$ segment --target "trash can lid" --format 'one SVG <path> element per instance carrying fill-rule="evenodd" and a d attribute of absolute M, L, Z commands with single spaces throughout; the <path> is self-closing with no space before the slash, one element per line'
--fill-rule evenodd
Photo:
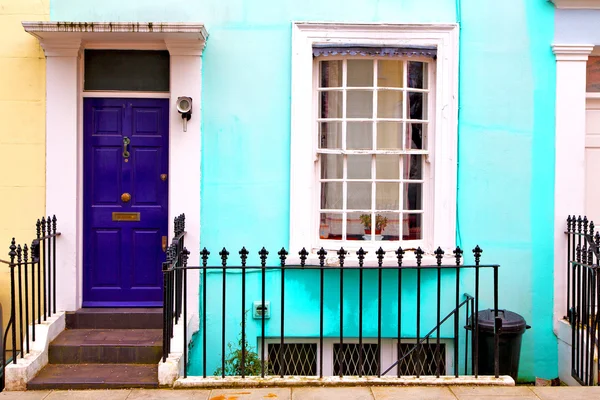
<path fill-rule="evenodd" d="M 524 318 L 520 315 L 511 311 L 505 310 L 498 310 L 498 317 L 502 319 L 502 333 L 522 333 L 529 328 Z M 478 318 L 479 328 L 481 331 L 494 332 L 494 310 L 490 309 L 478 311 Z"/>

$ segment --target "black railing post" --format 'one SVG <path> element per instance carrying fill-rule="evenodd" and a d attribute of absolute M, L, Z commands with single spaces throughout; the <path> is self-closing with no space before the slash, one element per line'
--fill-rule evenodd
<path fill-rule="evenodd" d="M 473 335 L 474 341 L 473 347 L 474 347 L 475 362 L 474 363 L 474 375 L 476 379 L 478 376 L 479 352 L 479 328 L 478 330 L 479 323 L 478 319 L 479 303 L 479 268 L 480 260 L 482 249 L 477 245 L 473 250 L 475 261 L 475 294 L 473 314 L 474 324 L 474 331 Z"/>
<path fill-rule="evenodd" d="M 52 263 L 53 275 L 54 277 L 52 291 L 53 289 L 53 312 L 56 313 L 56 243 L 57 223 L 57 219 L 55 215 L 53 215 L 52 220 L 52 234 L 54 235 L 51 239 L 52 247 Z"/>
<path fill-rule="evenodd" d="M 364 259 L 367 252 L 361 247 L 356 253 L 358 257 L 359 269 L 359 311 L 358 309 L 359 317 L 359 377 L 362 377 L 364 374 L 364 361 L 363 357 L 364 352 L 363 337 L 363 271 Z"/>
<path fill-rule="evenodd" d="M 41 244 L 42 242 L 41 257 L 42 270 L 43 282 L 43 318 L 45 322 L 47 320 L 48 300 L 48 282 L 49 280 L 47 275 L 46 260 L 46 231 L 46 220 L 43 216 L 41 222 L 42 233 Z"/>
<path fill-rule="evenodd" d="M 440 377 L 440 361 L 441 356 L 440 351 L 440 330 L 441 308 L 441 271 L 442 259 L 444 252 L 439 246 L 435 252 L 437 264 L 437 302 L 436 307 L 437 311 L 436 315 L 437 319 L 436 328 L 437 326 L 436 339 L 436 352 L 435 350 L 436 358 L 436 377 Z"/>
<path fill-rule="evenodd" d="M 339 376 L 343 377 L 344 373 L 345 361 L 345 357 L 343 336 L 344 326 L 344 298 L 343 294 L 344 278 L 344 261 L 347 253 L 342 246 L 337 253 L 339 261 L 340 267 L 340 332 L 340 342 L 339 363 Z"/>
<path fill-rule="evenodd" d="M 18 245 L 16 250 L 17 254 L 17 263 L 18 285 L 19 311 L 19 347 L 21 351 L 21 358 L 24 358 L 23 343 L 23 299 L 22 276 L 22 249 L 20 245 Z M 25 266 L 26 269 L 26 263 Z M 27 326 L 24 327 L 27 328 Z"/>
<path fill-rule="evenodd" d="M 221 348 L 222 354 L 221 358 L 222 378 L 225 378 L 225 372 L 226 374 L 225 366 L 226 352 L 225 354 L 226 344 L 226 282 L 226 276 L 227 258 L 230 253 L 229 253 L 224 246 L 222 250 L 219 254 L 221 256 L 222 266 L 222 337 Z"/>
<path fill-rule="evenodd" d="M 324 377 L 323 376 L 323 349 L 324 321 L 324 269 L 325 257 L 327 253 L 322 246 L 317 254 L 319 259 L 320 283 L 320 304 L 319 337 L 319 364 L 320 378 Z"/>
<path fill-rule="evenodd" d="M 210 252 L 204 247 L 201 253 L 203 282 L 202 284 L 203 290 L 203 301 L 202 324 L 203 333 L 202 338 L 202 363 L 203 377 L 206 378 L 207 374 L 206 366 L 207 354 L 207 328 L 206 323 L 207 303 L 206 305 L 207 297 L 207 263 Z"/>
<path fill-rule="evenodd" d="M 397 358 L 399 361 L 402 357 L 401 342 L 402 308 L 402 267 L 403 257 L 405 252 L 400 246 L 395 252 L 398 262 L 398 296 L 397 319 Z M 401 377 L 401 371 L 399 363 L 397 366 L 397 377 Z"/>
<path fill-rule="evenodd" d="M 278 253 L 280 259 L 281 271 L 281 316 L 280 339 L 279 364 L 280 368 L 280 377 L 283 378 L 285 370 L 284 369 L 284 315 L 285 309 L 284 305 L 285 293 L 285 264 L 288 253 L 283 247 Z"/>
<path fill-rule="evenodd" d="M 10 263 L 9 265 L 10 269 L 11 295 L 10 322 L 11 326 L 12 346 L 12 352 L 13 356 L 12 358 L 13 364 L 17 364 L 17 345 L 16 318 L 16 314 L 15 283 L 15 278 L 14 274 L 16 250 L 15 239 L 16 238 L 12 238 L 9 255 L 10 259 Z"/>
<path fill-rule="evenodd" d="M 261 261 L 261 321 L 261 377 L 265 377 L 265 310 L 266 306 L 265 302 L 266 294 L 266 263 L 269 252 L 263 247 L 259 252 L 259 256 Z"/>
<path fill-rule="evenodd" d="M 460 269 L 461 259 L 463 252 L 458 245 L 454 251 L 453 251 L 455 259 L 456 269 L 455 278 L 456 276 L 455 287 L 455 304 L 454 325 L 454 349 L 455 369 L 454 367 L 455 377 L 458 379 L 459 375 L 459 315 L 460 287 Z"/>
<path fill-rule="evenodd" d="M 416 300 L 417 304 L 416 305 L 416 345 L 417 357 L 421 356 L 420 328 L 421 300 L 421 269 L 422 257 L 424 253 L 422 249 L 419 246 L 415 251 L 417 267 L 417 277 Z M 421 364 L 421 372 L 418 368 L 416 373 L 417 379 L 422 374 L 422 370 L 423 366 Z"/>
<path fill-rule="evenodd" d="M 572 220 L 570 215 L 568 215 L 567 220 L 567 266 L 566 270 L 567 280 L 567 309 L 566 307 L 567 312 L 566 315 L 570 322 L 571 318 L 570 312 L 571 310 L 570 301 L 570 294 L 571 268 L 570 263 L 571 257 L 570 259 L 571 254 L 572 226 L 572 221 L 574 224 L 574 219 Z"/>
<path fill-rule="evenodd" d="M 188 353 L 187 323 L 187 265 L 188 259 L 190 252 L 183 246 L 182 254 L 182 258 L 183 264 L 182 263 L 183 283 L 183 299 L 182 297 L 183 305 L 183 332 L 184 344 L 183 348 L 184 364 L 184 378 L 187 378 L 187 368 Z"/>
<path fill-rule="evenodd" d="M 385 255 L 385 251 L 381 247 L 377 250 L 376 254 L 378 262 L 378 319 L 377 342 L 377 376 L 381 378 L 381 347 L 382 325 L 382 286 L 383 260 Z M 362 309 L 360 312 L 362 313 Z"/>
<path fill-rule="evenodd" d="M 493 269 L 494 305 L 494 318 L 495 322 L 494 327 L 494 365 L 495 377 L 498 378 L 499 376 L 499 355 L 500 357 L 499 350 L 500 337 L 502 326 L 502 319 L 498 317 L 498 309 L 499 305 L 498 294 L 498 267 L 494 265 Z"/>
<path fill-rule="evenodd" d="M 42 313 L 41 302 L 41 294 L 42 296 L 41 289 L 42 285 L 41 278 L 41 271 L 40 262 L 42 255 L 40 240 L 41 236 L 41 222 L 38 218 L 36 225 L 36 229 L 37 241 L 39 247 L 37 249 L 37 260 L 36 258 L 37 264 L 37 295 L 38 317 L 38 324 L 41 324 Z"/>
<path fill-rule="evenodd" d="M 242 342 L 241 351 L 241 377 L 245 378 L 246 347 L 246 318 L 245 320 L 246 312 L 245 306 L 246 286 L 246 268 L 247 258 L 249 254 L 248 250 L 243 246 L 239 252 L 241 260 L 242 274 L 241 280 L 242 280 L 241 286 L 242 286 L 241 300 L 242 310 L 242 317 L 241 344 Z"/>
<path fill-rule="evenodd" d="M 26 243 L 23 248 L 23 257 L 25 262 L 24 267 L 24 277 L 25 299 L 25 324 L 26 352 L 29 353 L 30 349 L 29 321 L 29 302 L 28 279 L 28 271 L 27 267 L 28 259 L 28 247 Z"/>

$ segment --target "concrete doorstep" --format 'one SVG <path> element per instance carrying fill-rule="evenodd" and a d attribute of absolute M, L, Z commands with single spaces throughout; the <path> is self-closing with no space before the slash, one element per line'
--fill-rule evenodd
<path fill-rule="evenodd" d="M 41 391 L 7 392 L 0 393 L 0 400 L 67 400 L 71 399 L 96 400 L 152 400 L 173 399 L 216 400 L 316 400 L 320 399 L 367 400 L 487 400 L 495 399 L 506 400 L 587 400 L 600 398 L 600 387 L 550 387 L 516 386 L 449 386 L 427 387 L 390 387 L 370 386 L 368 387 L 289 388 L 229 389 L 208 389 L 192 390 L 154 389 L 63 391 Z"/>

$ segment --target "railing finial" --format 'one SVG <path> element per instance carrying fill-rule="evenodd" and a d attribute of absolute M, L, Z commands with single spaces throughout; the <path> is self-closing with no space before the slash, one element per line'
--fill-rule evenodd
<path fill-rule="evenodd" d="M 443 255 L 446 253 L 438 246 L 438 247 L 434 253 L 436 257 L 437 265 L 441 267 Z"/>
<path fill-rule="evenodd" d="M 457 267 L 458 266 L 461 264 L 461 260 L 463 252 L 463 251 L 458 245 L 454 251 L 453 251 L 456 262 Z"/>
<path fill-rule="evenodd" d="M 356 253 L 358 257 L 359 267 L 363 267 L 364 263 L 364 261 L 365 255 L 369 252 L 365 251 L 361 246 L 358 251 Z"/>
<path fill-rule="evenodd" d="M 300 262 L 302 267 L 305 267 L 306 262 L 308 255 L 308 254 L 307 250 L 303 247 L 301 251 L 298 253 L 300 257 Z"/>
<path fill-rule="evenodd" d="M 420 246 L 414 251 L 416 258 L 417 266 L 421 267 L 422 259 L 424 252 L 421 248 Z"/>
<path fill-rule="evenodd" d="M 405 251 L 401 248 L 403 247 L 399 247 L 395 252 L 398 262 L 398 266 L 400 267 L 402 266 L 403 258 Z"/>
<path fill-rule="evenodd" d="M 325 263 L 325 258 L 327 254 L 327 252 L 322 246 L 319 251 L 317 253 L 319 259 L 319 263 L 321 267 L 323 267 Z"/>
<path fill-rule="evenodd" d="M 201 256 L 203 267 L 206 267 L 207 265 L 207 261 L 210 254 L 210 252 L 204 247 L 200 254 L 201 254 Z"/>
<path fill-rule="evenodd" d="M 269 253 L 264 246 L 258 253 L 261 261 L 261 266 L 265 268 L 266 264 L 267 257 Z"/>
<path fill-rule="evenodd" d="M 221 257 L 222 262 L 222 266 L 225 267 L 227 266 L 227 259 L 230 253 L 226 249 L 224 246 L 223 248 L 219 253 L 219 254 Z"/>
<path fill-rule="evenodd" d="M 245 267 L 247 262 L 248 254 L 249 256 L 249 251 L 243 246 L 241 250 L 239 252 L 241 260 L 242 266 Z"/>
<path fill-rule="evenodd" d="M 483 251 L 478 244 L 473 250 L 474 255 L 475 259 L 475 264 L 477 265 L 481 264 L 480 263 L 481 254 L 483 253 Z"/>
<path fill-rule="evenodd" d="M 382 267 L 383 263 L 383 260 L 386 253 L 381 246 L 376 252 L 376 254 L 378 261 L 378 266 L 381 267 Z"/>
<path fill-rule="evenodd" d="M 13 236 L 11 243 L 11 244 L 9 247 L 10 250 L 8 254 L 11 260 L 11 263 L 14 263 L 14 259 L 16 255 L 16 253 L 15 251 L 17 247 L 16 246 L 15 238 Z"/>
<path fill-rule="evenodd" d="M 278 253 L 281 267 L 285 267 L 285 264 L 288 253 L 289 254 L 283 246 L 280 251 Z"/>
<path fill-rule="evenodd" d="M 340 250 L 337 251 L 338 259 L 339 259 L 340 267 L 343 267 L 346 255 L 348 252 L 341 247 Z"/>

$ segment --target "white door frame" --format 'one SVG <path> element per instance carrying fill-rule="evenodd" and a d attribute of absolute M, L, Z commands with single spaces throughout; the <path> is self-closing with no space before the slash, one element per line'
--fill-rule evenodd
<path fill-rule="evenodd" d="M 83 238 L 83 98 L 88 96 L 83 91 L 83 50 L 92 48 L 149 50 L 168 49 L 170 56 L 169 174 L 169 221 L 181 213 L 186 213 L 186 246 L 190 252 L 189 265 L 198 265 L 200 236 L 200 193 L 201 125 L 200 119 L 202 54 L 207 36 L 204 26 L 200 24 L 126 23 L 85 23 L 23 22 L 24 29 L 38 39 L 46 55 L 46 210 L 49 215 L 56 214 L 58 219 L 57 229 L 63 234 L 57 242 L 57 309 L 61 311 L 75 311 L 82 306 L 83 280 L 82 258 Z M 188 330 L 195 331 L 198 325 L 199 274 L 193 271 L 188 274 Z M 187 132 L 183 132 L 181 118 L 176 109 L 175 104 L 178 96 L 191 96 L 196 104 L 195 112 L 188 124 Z M 160 97 L 153 93 L 137 94 L 137 96 Z M 115 92 L 113 98 L 132 94 Z M 169 232 L 173 234 L 173 223 L 169 222 Z M 97 95 L 107 96 L 106 92 Z"/>

